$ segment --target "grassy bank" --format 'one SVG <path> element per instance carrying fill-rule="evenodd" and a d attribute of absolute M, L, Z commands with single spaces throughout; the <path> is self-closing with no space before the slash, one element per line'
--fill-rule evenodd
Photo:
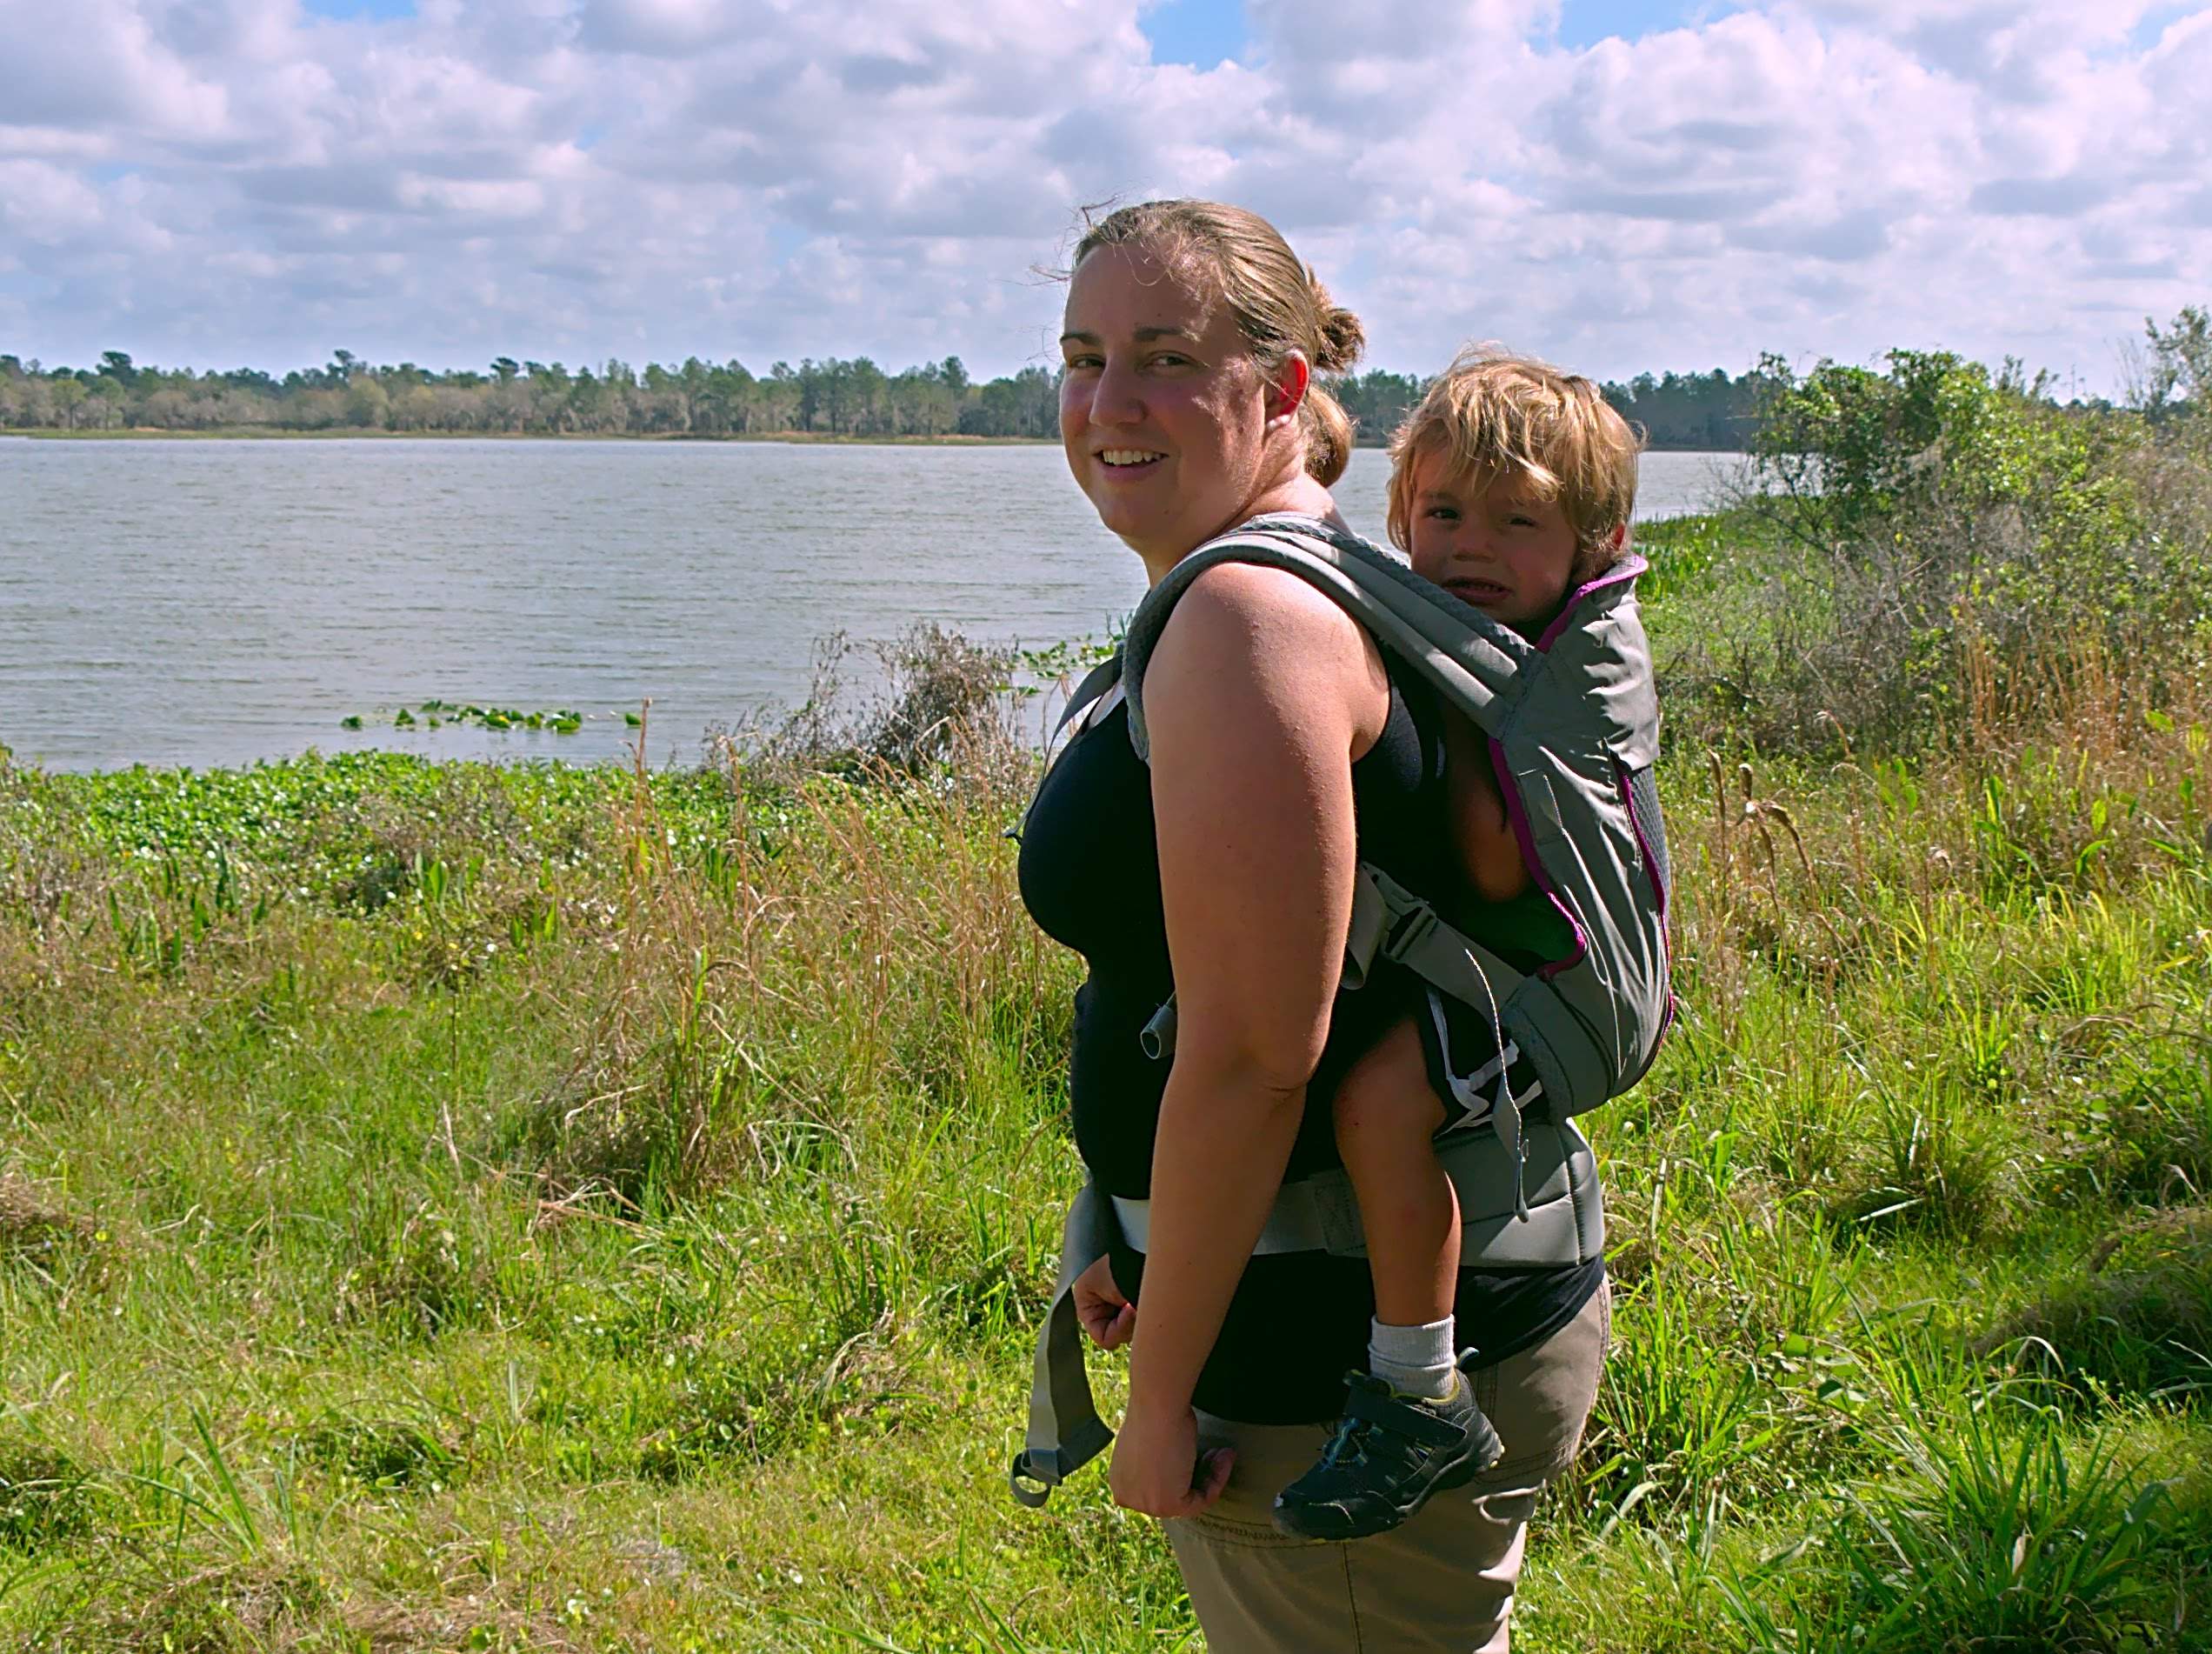
<path fill-rule="evenodd" d="M 1004 1496 L 1030 1334 L 1075 1166 L 1060 1085 L 1076 962 L 1038 937 L 1017 904 L 1006 828 L 1023 801 L 1020 763 L 972 754 L 912 784 L 739 762 L 685 772 L 439 765 L 374 753 L 219 773 L 0 774 L 0 1640 L 32 1650 L 1156 1649 L 1197 1645 L 1157 1531 L 1111 1508 L 1095 1470 L 1035 1515 Z M 2053 651 L 2033 697 L 1964 677 L 1947 733 L 1876 753 L 1729 746 L 1720 712 L 1683 712 L 1666 769 L 1683 1021 L 1645 1086 L 1591 1120 L 1609 1187 L 1616 1342 L 1585 1452 L 1539 1519 L 1516 1645 L 1537 1650 L 2184 1650 L 2212 1644 L 2212 694 L 2197 677 L 2122 668 L 2089 639 Z M 1650 531 L 1661 654 L 1698 671 L 1690 629 L 1774 543 L 1756 522 L 1707 518 Z"/>

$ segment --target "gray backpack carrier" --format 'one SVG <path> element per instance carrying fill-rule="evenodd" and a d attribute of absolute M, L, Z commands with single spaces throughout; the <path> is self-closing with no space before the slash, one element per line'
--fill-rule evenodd
<path fill-rule="evenodd" d="M 1659 713 L 1633 584 L 1647 564 L 1632 557 L 1576 593 L 1535 644 L 1414 574 L 1402 558 L 1310 517 L 1284 514 L 1260 517 L 1187 556 L 1146 597 L 1132 619 L 1123 654 L 1077 687 L 1063 724 L 1123 691 L 1137 755 L 1149 754 L 1141 690 L 1146 661 L 1180 595 L 1206 568 L 1231 560 L 1285 569 L 1320 588 L 1487 736 L 1507 810 L 1530 873 L 1574 930 L 1573 953 L 1525 973 L 1450 926 L 1429 903 L 1369 864 L 1358 867 L 1343 984 L 1356 991 L 1381 958 L 1405 966 L 1429 987 L 1432 1008 L 1456 1001 L 1487 1033 L 1480 1050 L 1458 1060 L 1444 1017 L 1435 1020 L 1462 1121 L 1437 1146 L 1459 1194 L 1462 1266 L 1535 1268 L 1588 1264 L 1602 1255 L 1602 1214 L 1593 1156 L 1571 1117 L 1632 1088 L 1649 1067 L 1672 1014 L 1665 909 L 1670 875 L 1655 784 Z M 1025 1449 L 1013 1462 L 1013 1493 L 1031 1506 L 1111 1441 L 1089 1396 L 1071 1284 L 1117 1240 L 1143 1251 L 1149 1203 L 1107 1197 L 1087 1184 L 1068 1215 L 1055 1297 L 1039 1336 Z M 1255 1252 L 1365 1253 L 1356 1202 L 1346 1174 L 1335 1168 L 1283 1187 Z M 1172 998 L 1144 1030 L 1147 1052 L 1163 1058 L 1174 1050 Z"/>

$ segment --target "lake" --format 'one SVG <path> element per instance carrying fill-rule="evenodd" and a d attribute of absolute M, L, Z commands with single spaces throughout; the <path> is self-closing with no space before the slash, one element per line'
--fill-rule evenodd
<path fill-rule="evenodd" d="M 379 439 L 0 442 L 0 738 L 21 760 L 63 769 L 239 764 L 258 758 L 377 745 L 443 756 L 608 757 L 631 737 L 620 714 L 651 697 L 650 757 L 692 760 L 709 726 L 805 697 L 816 642 L 836 632 L 874 641 L 932 620 L 977 638 L 1038 646 L 1107 634 L 1143 594 L 1137 558 L 1099 526 L 1054 448 Z M 391 728 L 395 710 L 431 700 L 585 713 L 576 733 Z M 1644 458 L 1640 516 L 1701 510 L 1735 464 L 1735 456 L 1657 452 Z M 1388 457 L 1361 449 L 1336 493 L 1352 525 L 1381 540 Z"/>

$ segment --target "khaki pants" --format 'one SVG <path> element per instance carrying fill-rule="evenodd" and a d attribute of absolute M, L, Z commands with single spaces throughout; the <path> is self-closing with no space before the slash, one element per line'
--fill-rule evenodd
<path fill-rule="evenodd" d="M 1225 1493 L 1206 1513 L 1164 1524 L 1211 1654 L 1503 1654 L 1528 1520 L 1542 1487 L 1572 1462 L 1596 1396 L 1609 1327 L 1609 1290 L 1602 1285 L 1574 1319 L 1543 1344 L 1473 1376 L 1478 1402 L 1500 1433 L 1506 1452 L 1500 1463 L 1465 1488 L 1438 1494 L 1414 1519 L 1389 1533 L 1345 1544 L 1285 1538 L 1269 1522 L 1274 1495 L 1312 1464 L 1330 1426 L 1256 1426 L 1199 1415 L 1202 1444 L 1234 1446 L 1238 1457 Z"/>

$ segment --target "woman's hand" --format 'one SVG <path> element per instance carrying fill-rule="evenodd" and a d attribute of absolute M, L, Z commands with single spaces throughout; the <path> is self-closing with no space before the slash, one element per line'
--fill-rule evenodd
<path fill-rule="evenodd" d="M 1116 1502 L 1125 1508 L 1162 1518 L 1191 1517 L 1212 1504 L 1226 1486 L 1235 1458 L 1234 1450 L 1221 1448 L 1199 1455 L 1195 1412 L 1187 1405 L 1176 1412 L 1149 1413 L 1134 1407 L 1125 1417 L 1115 1444 L 1109 1482 Z"/>
<path fill-rule="evenodd" d="M 1076 1311 L 1081 1327 L 1098 1347 L 1110 1351 L 1129 1343 L 1136 1324 L 1136 1306 L 1123 1294 L 1113 1278 L 1109 1259 L 1103 1256 L 1077 1277 L 1072 1286 Z"/>

